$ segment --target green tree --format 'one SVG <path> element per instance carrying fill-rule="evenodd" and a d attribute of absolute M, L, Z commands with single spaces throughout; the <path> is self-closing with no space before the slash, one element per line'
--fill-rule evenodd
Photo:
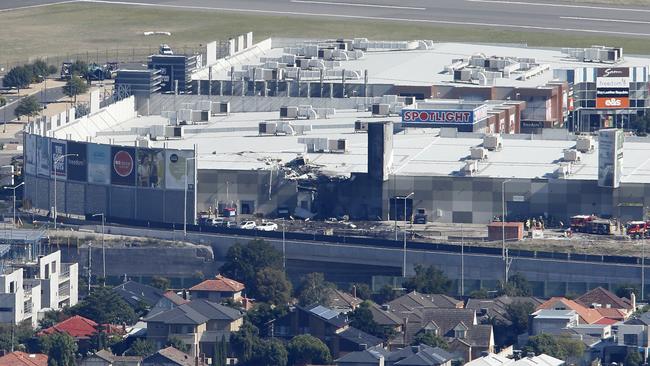
<path fill-rule="evenodd" d="M 47 336 L 41 337 L 41 346 L 42 352 L 48 354 L 48 366 L 75 366 L 76 364 L 75 356 L 78 348 L 75 339 L 66 333 L 58 333 L 58 332 Z"/>
<path fill-rule="evenodd" d="M 487 289 L 481 288 L 480 289 L 472 291 L 469 295 L 470 298 L 477 299 L 487 299 L 491 296 L 490 295 Z"/>
<path fill-rule="evenodd" d="M 191 348 L 188 344 L 184 343 L 181 339 L 175 336 L 172 336 L 167 339 L 166 346 L 170 346 L 175 348 L 185 353 L 189 352 Z"/>
<path fill-rule="evenodd" d="M 88 65 L 85 61 L 75 60 L 70 67 L 70 71 L 71 75 L 75 75 L 80 77 L 84 79 L 87 79 L 88 73 Z"/>
<path fill-rule="evenodd" d="M 272 306 L 266 303 L 256 303 L 254 307 L 246 313 L 246 319 L 253 325 L 259 329 L 261 336 L 270 336 L 271 334 L 270 330 L 272 321 L 285 315 L 288 309 L 287 306 Z"/>
<path fill-rule="evenodd" d="M 7 324 L 0 324 L 0 350 L 7 352 L 5 353 L 11 352 L 12 348 L 15 349 L 26 348 L 29 341 L 33 338 L 35 333 L 29 321 L 23 321 L 17 325 Z"/>
<path fill-rule="evenodd" d="M 4 76 L 3 81 L 3 87 L 13 87 L 18 89 L 18 93 L 20 93 L 20 89 L 28 88 L 32 79 L 32 69 L 27 64 L 22 66 L 17 66 L 13 68 Z"/>
<path fill-rule="evenodd" d="M 254 348 L 260 341 L 258 328 L 246 321 L 245 321 L 238 331 L 231 333 L 230 340 L 230 345 L 233 352 L 241 363 L 245 363 L 252 359 Z"/>
<path fill-rule="evenodd" d="M 640 299 L 640 287 L 638 284 L 626 283 L 622 283 L 617 286 L 614 291 L 616 295 L 622 298 L 628 298 L 628 300 L 633 292 L 637 298 Z"/>
<path fill-rule="evenodd" d="M 132 308 L 118 295 L 108 287 L 99 287 L 92 290 L 90 295 L 74 307 L 70 308 L 70 312 L 74 315 L 79 315 L 91 319 L 100 324 L 134 324 L 137 320 L 137 316 Z"/>
<path fill-rule="evenodd" d="M 528 296 L 532 296 L 532 287 L 526 278 L 520 273 L 516 273 L 508 278 L 508 283 L 502 287 L 500 294 L 515 297 Z"/>
<path fill-rule="evenodd" d="M 507 305 L 505 311 L 506 309 L 506 315 L 508 319 L 512 324 L 510 329 L 513 335 L 518 335 L 527 331 L 528 327 L 528 323 L 529 315 L 534 312 L 535 308 L 533 304 L 529 302 L 522 302 L 518 301 Z"/>
<path fill-rule="evenodd" d="M 80 77 L 75 75 L 70 78 L 66 83 L 66 84 L 63 88 L 63 93 L 69 97 L 74 98 L 74 104 L 77 105 L 77 95 L 83 94 L 87 92 L 89 88 L 88 84 Z"/>
<path fill-rule="evenodd" d="M 255 296 L 256 300 L 276 305 L 283 305 L 288 303 L 291 299 L 291 294 L 292 288 L 291 284 L 288 280 L 284 271 L 266 267 L 257 272 L 253 295 Z"/>
<path fill-rule="evenodd" d="M 529 337 L 528 343 L 525 348 L 527 352 L 533 352 L 538 355 L 543 353 L 559 359 L 566 360 L 569 358 L 580 358 L 584 354 L 585 346 L 581 341 L 575 340 L 567 336 L 562 336 L 556 337 L 543 333 L 536 336 Z"/>
<path fill-rule="evenodd" d="M 407 291 L 415 291 L 428 294 L 448 293 L 451 289 L 452 281 L 448 279 L 442 271 L 433 266 L 425 267 L 421 265 L 415 265 L 415 275 L 409 278 L 403 283 Z"/>
<path fill-rule="evenodd" d="M 280 340 L 274 338 L 267 340 L 262 340 L 256 343 L 253 352 L 253 357 L 245 364 L 248 366 L 286 366 L 288 357 L 286 348 Z"/>
<path fill-rule="evenodd" d="M 226 366 L 226 363 L 228 355 L 228 343 L 224 335 L 222 335 L 221 339 L 216 341 L 215 344 L 214 349 L 213 366 Z"/>
<path fill-rule="evenodd" d="M 17 107 L 15 108 L 14 113 L 17 118 L 19 118 L 22 116 L 27 116 L 29 122 L 29 118 L 38 115 L 42 109 L 41 103 L 37 100 L 35 96 L 31 95 L 33 96 L 28 96 L 21 99 Z"/>
<path fill-rule="evenodd" d="M 70 317 L 63 311 L 59 310 L 51 310 L 43 313 L 43 318 L 39 320 L 39 327 L 44 328 L 42 329 L 48 328 Z"/>
<path fill-rule="evenodd" d="M 31 67 L 32 73 L 32 82 L 42 82 L 44 78 L 46 78 L 49 74 L 49 68 L 46 62 L 40 59 L 38 59 L 30 65 L 27 66 Z"/>
<path fill-rule="evenodd" d="M 105 332 L 104 327 L 100 325 L 98 331 L 92 335 L 90 341 L 91 349 L 97 351 L 104 349 L 111 348 L 122 340 L 120 336 L 114 335 L 109 334 Z"/>
<path fill-rule="evenodd" d="M 288 366 L 300 366 L 310 364 L 315 364 L 322 365 L 331 364 L 332 358 L 328 347 L 319 339 L 308 334 L 295 336 L 287 345 L 288 359 Z"/>
<path fill-rule="evenodd" d="M 226 276 L 235 279 L 248 285 L 255 283 L 257 272 L 263 268 L 282 269 L 282 254 L 266 242 L 260 239 L 256 239 L 244 244 L 237 243 L 230 247 L 226 255 L 225 262 L 220 271 Z"/>
<path fill-rule="evenodd" d="M 349 292 L 354 295 L 358 298 L 364 300 L 370 300 L 372 296 L 372 291 L 369 285 L 365 283 L 354 283 L 350 285 Z"/>
<path fill-rule="evenodd" d="M 320 304 L 324 306 L 329 306 L 330 290 L 336 287 L 332 283 L 325 281 L 323 273 L 309 273 L 302 280 L 299 287 L 298 296 L 299 303 L 304 306 L 316 304 Z"/>
<path fill-rule="evenodd" d="M 449 346 L 445 339 L 437 335 L 430 331 L 419 331 L 414 338 L 412 345 L 417 345 L 424 344 L 433 347 L 438 347 L 444 349 L 448 349 Z"/>
<path fill-rule="evenodd" d="M 638 350 L 632 348 L 628 348 L 626 356 L 624 360 L 624 366 L 638 366 L 642 364 L 643 362 L 643 358 L 639 352 L 638 351 Z"/>
<path fill-rule="evenodd" d="M 156 352 L 156 347 L 151 341 L 143 339 L 137 339 L 126 352 L 127 355 L 134 356 L 148 357 Z"/>
<path fill-rule="evenodd" d="M 165 291 L 169 289 L 171 285 L 171 284 L 170 280 L 164 277 L 160 276 L 153 276 L 150 283 L 151 286 L 159 289 L 163 291 Z"/>
<path fill-rule="evenodd" d="M 375 297 L 377 303 L 384 304 L 393 300 L 402 295 L 404 293 L 400 290 L 398 290 L 389 285 L 383 285 L 380 289 Z"/>
<path fill-rule="evenodd" d="M 370 304 L 367 300 L 362 303 L 352 312 L 348 313 L 348 317 L 351 326 L 382 339 L 386 341 L 394 336 L 396 332 L 391 328 L 382 326 L 374 320 L 370 308 Z"/>

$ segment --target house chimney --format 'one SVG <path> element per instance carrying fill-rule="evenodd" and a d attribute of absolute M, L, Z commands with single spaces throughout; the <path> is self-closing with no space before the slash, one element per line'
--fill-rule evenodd
<path fill-rule="evenodd" d="M 195 356 L 195 366 L 199 366 L 199 357 L 197 356 Z"/>
<path fill-rule="evenodd" d="M 406 317 L 404 317 L 403 330 L 403 343 L 405 347 L 407 344 L 407 330 L 408 318 Z"/>
<path fill-rule="evenodd" d="M 630 300 L 632 308 L 632 311 L 635 311 L 636 309 L 636 296 L 634 292 L 631 292 L 630 296 Z"/>

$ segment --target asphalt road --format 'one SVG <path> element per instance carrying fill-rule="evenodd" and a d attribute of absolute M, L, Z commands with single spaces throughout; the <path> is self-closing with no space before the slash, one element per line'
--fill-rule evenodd
<path fill-rule="evenodd" d="M 175 9 L 181 8 L 201 10 L 226 11 L 234 11 L 253 14 L 267 14 L 367 20 L 386 20 L 417 24 L 483 26 L 515 30 L 538 31 L 547 31 L 611 35 L 630 37 L 650 38 L 650 8 L 613 6 L 600 4 L 596 5 L 555 0 L 390 0 L 131 0 L 80 0 L 91 3 L 134 4 Z M 0 0 L 0 13 L 15 8 L 40 6 L 56 3 L 67 3 L 76 1 L 36 0 Z"/>

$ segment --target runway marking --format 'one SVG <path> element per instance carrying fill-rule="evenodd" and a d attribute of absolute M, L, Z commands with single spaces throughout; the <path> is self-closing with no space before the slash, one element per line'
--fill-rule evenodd
<path fill-rule="evenodd" d="M 23 6 L 5 9 L 0 9 L 0 13 L 5 12 L 34 8 L 44 7 L 48 6 L 55 5 L 70 3 L 75 3 L 79 1 L 77 0 L 68 0 L 64 1 L 61 1 L 44 4 L 31 5 L 27 6 Z"/>
<path fill-rule="evenodd" d="M 524 25 L 504 24 L 483 23 L 475 22 L 449 21 L 425 19 L 401 18 L 340 14 L 285 11 L 231 8 L 200 6 L 161 4 L 156 4 L 124 1 L 102 0 L 79 0 L 79 2 L 119 5 L 127 5 L 147 7 L 179 9 L 198 10 L 211 10 L 261 14 L 304 16 L 330 18 L 355 19 L 370 20 L 393 21 L 409 23 L 420 23 L 452 25 L 475 26 L 493 28 L 504 28 L 572 32 L 577 32 L 601 34 L 650 37 L 650 33 L 645 33 L 614 31 L 590 29 L 550 27 Z"/>
<path fill-rule="evenodd" d="M 556 7 L 586 9 L 602 10 L 617 11 L 640 12 L 650 12 L 650 9 L 632 8 L 622 8 L 601 6 L 581 5 L 564 4 L 544 3 L 540 3 L 520 1 L 496 0 L 465 0 L 469 2 L 488 3 L 515 5 L 535 6 Z"/>
<path fill-rule="evenodd" d="M 326 5 L 334 5 L 345 6 L 360 7 L 383 8 L 397 9 L 412 10 L 426 10 L 426 8 L 420 7 L 399 6 L 393 5 L 368 4 L 358 3 L 334 2 L 326 1 L 304 0 L 290 0 L 290 2 L 295 3 L 315 4 Z"/>
<path fill-rule="evenodd" d="M 590 21 L 607 22 L 627 23 L 640 24 L 650 24 L 650 21 L 641 21 L 631 20 L 613 19 L 597 18 L 575 17 L 560 17 L 561 19 L 582 20 Z"/>

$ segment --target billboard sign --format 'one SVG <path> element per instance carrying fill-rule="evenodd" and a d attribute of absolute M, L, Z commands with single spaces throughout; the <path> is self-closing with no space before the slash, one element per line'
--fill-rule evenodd
<path fill-rule="evenodd" d="M 77 156 L 71 156 L 67 157 L 67 179 L 81 182 L 87 182 L 88 166 L 87 145 L 83 143 L 68 141 L 67 146 L 67 150 L 69 154 L 74 154 Z"/>
<path fill-rule="evenodd" d="M 25 149 L 25 169 L 26 173 L 32 175 L 36 175 L 37 155 L 37 136 L 30 134 L 26 134 L 25 141 L 26 146 Z"/>
<path fill-rule="evenodd" d="M 623 149 L 624 135 L 622 130 L 616 129 L 604 129 L 599 131 L 599 138 L 598 147 L 599 151 L 598 158 L 598 185 L 602 187 L 617 188 L 620 186 L 620 181 L 622 176 L 623 154 Z"/>
<path fill-rule="evenodd" d="M 111 184 L 120 185 L 126 185 L 131 186 L 135 185 L 135 149 L 130 147 L 116 146 L 111 146 Z"/>
<path fill-rule="evenodd" d="M 52 140 L 51 143 L 51 172 L 52 176 L 55 176 L 60 179 L 65 179 L 67 176 L 67 168 L 66 163 L 67 157 L 63 157 L 67 154 L 67 146 L 66 141 Z"/>
<path fill-rule="evenodd" d="M 601 109 L 614 109 L 629 108 L 629 87 L 630 83 L 629 72 L 629 68 L 598 68 L 596 80 L 596 108 Z"/>
<path fill-rule="evenodd" d="M 37 136 L 37 171 L 38 175 L 50 176 L 50 162 L 51 158 L 50 153 L 50 140 L 45 137 Z"/>
<path fill-rule="evenodd" d="M 164 188 L 165 173 L 164 175 L 165 159 L 164 150 L 158 149 L 138 149 L 136 154 L 137 158 L 137 185 L 141 187 L 160 188 Z"/>
<path fill-rule="evenodd" d="M 474 111 L 464 111 L 442 110 L 430 110 L 404 109 L 402 112 L 402 122 L 427 123 L 461 124 L 474 124 Z"/>
<path fill-rule="evenodd" d="M 177 189 L 181 190 L 185 189 L 186 176 L 188 173 L 187 179 L 188 187 L 193 186 L 195 179 L 195 168 L 194 160 L 188 160 L 186 159 L 194 157 L 194 150 L 166 150 L 165 155 L 165 187 L 168 189 Z"/>
<path fill-rule="evenodd" d="M 111 153 L 110 146 L 97 144 L 88 144 L 87 148 L 88 166 L 88 182 L 96 184 L 110 184 L 111 172 Z"/>

